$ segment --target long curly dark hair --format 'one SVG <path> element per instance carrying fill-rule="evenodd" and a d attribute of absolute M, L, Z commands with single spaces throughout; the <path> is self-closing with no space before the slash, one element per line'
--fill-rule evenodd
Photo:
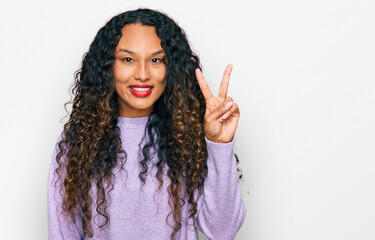
<path fill-rule="evenodd" d="M 157 145 L 158 149 L 157 177 L 160 189 L 163 184 L 162 176 L 164 167 L 168 167 L 167 174 L 171 181 L 168 187 L 169 203 L 172 209 L 168 216 L 172 214 L 176 224 L 172 226 L 167 222 L 173 229 L 171 240 L 181 227 L 181 209 L 185 202 L 179 195 L 183 188 L 190 204 L 189 217 L 196 221 L 197 204 L 194 198 L 195 189 L 201 194 L 207 173 L 207 151 L 204 138 L 203 123 L 206 105 L 195 75 L 195 68 L 201 68 L 199 57 L 192 52 L 184 32 L 174 21 L 165 14 L 151 9 L 140 8 L 122 13 L 114 17 L 99 30 L 88 51 L 84 56 L 81 68 L 75 74 L 75 82 L 72 92 L 75 98 L 66 104 L 72 103 L 72 111 L 68 121 L 64 126 L 63 137 L 58 144 L 59 152 L 56 157 L 58 166 L 55 172 L 59 177 L 56 183 L 65 175 L 60 187 L 65 190 L 61 209 L 74 220 L 78 209 L 83 215 L 83 231 L 90 237 L 94 236 L 90 226 L 92 218 L 91 206 L 94 202 L 89 192 L 93 184 L 96 184 L 97 190 L 96 209 L 98 214 L 104 217 L 105 221 L 99 227 L 101 228 L 108 224 L 110 216 L 106 210 L 109 205 L 106 197 L 113 188 L 113 181 L 115 177 L 112 170 L 120 160 L 122 170 L 126 159 L 126 153 L 123 148 L 120 137 L 120 129 L 117 125 L 119 114 L 118 94 L 116 93 L 112 68 L 115 58 L 115 49 L 122 35 L 121 31 L 125 24 L 139 23 L 156 28 L 156 34 L 161 40 L 161 45 L 165 52 L 167 70 L 165 75 L 166 87 L 164 92 L 154 105 L 152 116 L 148 120 L 145 131 L 149 137 L 142 150 L 143 158 L 140 162 L 142 169 L 138 176 L 144 185 L 148 169 L 147 163 L 150 159 L 150 149 Z M 63 161 L 64 154 L 67 160 Z"/>

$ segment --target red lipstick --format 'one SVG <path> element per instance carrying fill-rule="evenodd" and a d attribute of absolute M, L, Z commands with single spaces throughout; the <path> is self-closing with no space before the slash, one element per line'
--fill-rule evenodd
<path fill-rule="evenodd" d="M 151 94 L 153 87 L 150 85 L 130 85 L 129 88 L 132 94 L 136 96 L 137 97 L 145 97 Z"/>

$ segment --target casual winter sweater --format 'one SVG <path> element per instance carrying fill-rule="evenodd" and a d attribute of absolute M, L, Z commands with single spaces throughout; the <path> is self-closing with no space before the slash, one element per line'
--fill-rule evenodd
<path fill-rule="evenodd" d="M 158 162 L 157 154 L 152 155 L 145 185 L 141 188 L 142 183 L 138 175 L 141 169 L 138 152 L 140 143 L 149 117 L 132 118 L 118 117 L 118 125 L 121 130 L 121 140 L 128 157 L 124 165 L 125 171 L 118 168 L 112 171 L 115 175 L 114 188 L 105 198 L 110 197 L 110 204 L 107 210 L 110 217 L 110 223 L 101 230 L 96 223 L 102 223 L 103 218 L 96 213 L 96 185 L 92 184 L 91 194 L 93 200 L 92 211 L 94 222 L 90 222 L 94 234 L 93 238 L 88 238 L 83 231 L 82 213 L 78 213 L 75 225 L 61 214 L 60 216 L 63 190 L 61 194 L 52 182 L 57 179 L 57 174 L 54 180 L 54 171 L 57 167 L 56 156 L 59 151 L 56 143 L 51 163 L 48 179 L 48 217 L 49 239 L 54 240 L 66 239 L 68 240 L 89 239 L 101 240 L 106 239 L 110 240 L 135 239 L 169 240 L 173 229 L 166 224 L 166 218 L 171 209 L 168 203 L 168 193 L 167 188 L 170 182 L 166 173 L 168 166 L 165 167 L 163 178 L 164 183 L 160 191 L 156 193 L 159 183 L 155 176 L 157 168 L 151 166 Z M 244 221 L 247 210 L 242 200 L 237 175 L 236 161 L 233 152 L 234 139 L 228 143 L 216 143 L 205 138 L 208 152 L 207 164 L 208 168 L 208 174 L 205 180 L 203 193 L 197 197 L 197 221 L 194 225 L 192 218 L 188 218 L 189 203 L 186 196 L 184 205 L 181 210 L 181 229 L 177 232 L 175 239 L 188 240 L 197 239 L 196 229 L 204 233 L 208 238 L 217 240 L 221 239 L 226 240 L 233 239 Z M 173 215 L 168 216 L 168 223 L 174 225 Z"/>

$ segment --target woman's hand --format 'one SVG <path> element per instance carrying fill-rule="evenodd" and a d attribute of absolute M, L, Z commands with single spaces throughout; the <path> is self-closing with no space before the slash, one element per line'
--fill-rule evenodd
<path fill-rule="evenodd" d="M 232 98 L 226 96 L 229 83 L 230 74 L 233 66 L 229 64 L 225 69 L 220 87 L 219 94 L 217 97 L 213 96 L 206 81 L 205 80 L 199 68 L 197 68 L 195 72 L 201 90 L 203 94 L 206 101 L 206 109 L 204 119 L 204 130 L 206 138 L 211 141 L 219 143 L 224 143 L 231 142 L 234 136 L 237 127 L 240 114 L 239 109 L 237 104 L 233 102 Z"/>

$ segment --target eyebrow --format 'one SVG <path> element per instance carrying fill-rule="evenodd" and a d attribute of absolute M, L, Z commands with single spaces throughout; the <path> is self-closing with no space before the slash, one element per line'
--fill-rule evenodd
<path fill-rule="evenodd" d="M 126 49 L 120 49 L 117 51 L 121 52 L 125 52 L 131 54 L 135 53 L 134 52 Z M 164 50 L 162 49 L 158 51 L 151 54 L 152 55 L 157 55 L 161 53 L 164 53 Z"/>

